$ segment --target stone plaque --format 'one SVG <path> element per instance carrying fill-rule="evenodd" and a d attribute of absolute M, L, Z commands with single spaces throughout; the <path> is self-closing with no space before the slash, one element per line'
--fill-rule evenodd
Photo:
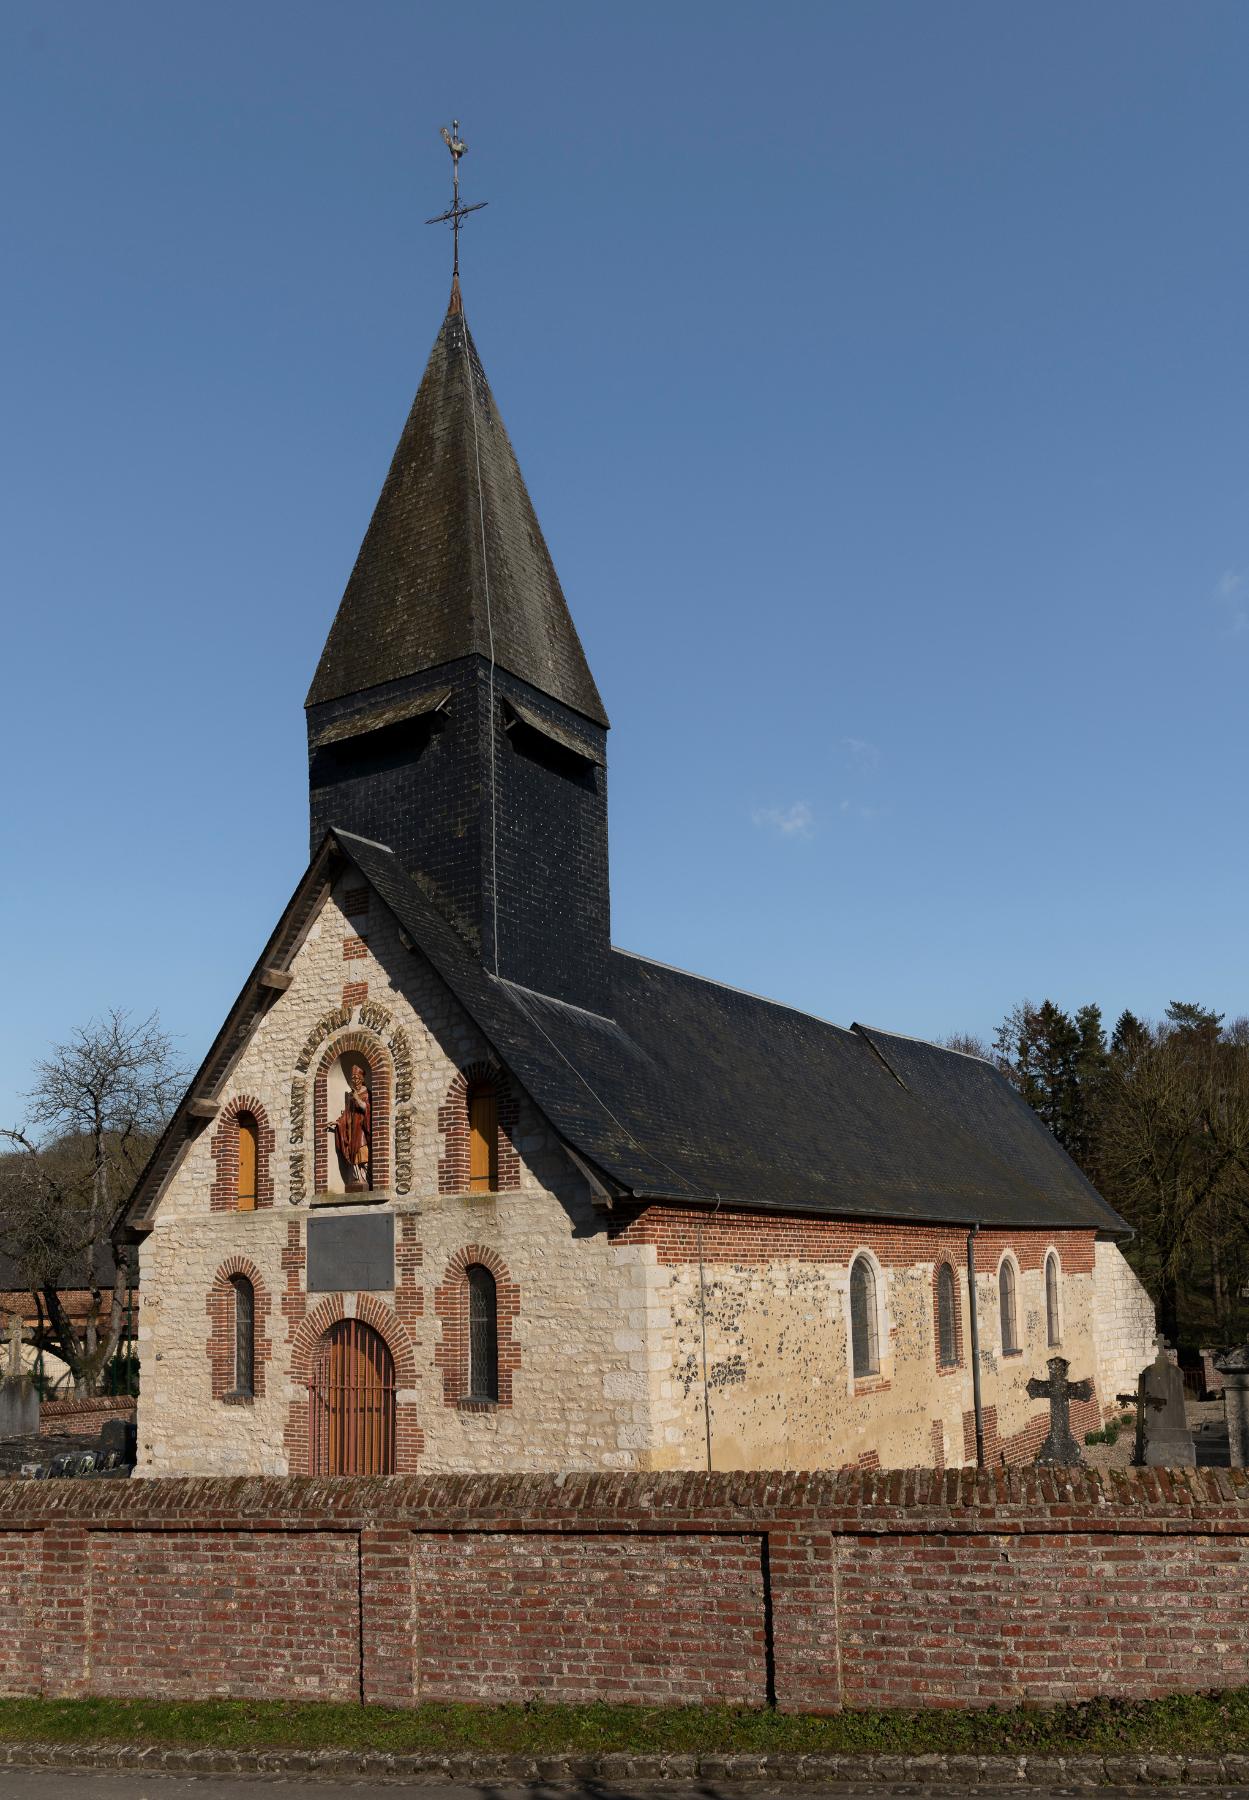
<path fill-rule="evenodd" d="M 359 1216 L 309 1219 L 307 1230 L 307 1292 L 390 1291 L 395 1287 L 394 1216 L 388 1212 Z"/>

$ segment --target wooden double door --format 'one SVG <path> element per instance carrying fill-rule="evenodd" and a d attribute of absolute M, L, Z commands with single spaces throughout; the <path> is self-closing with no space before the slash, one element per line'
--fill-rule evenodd
<path fill-rule="evenodd" d="M 310 1464 L 314 1475 L 375 1475 L 395 1472 L 395 1382 L 393 1357 L 378 1331 L 354 1318 L 341 1320 L 331 1326 L 319 1344 L 310 1391 Z"/>

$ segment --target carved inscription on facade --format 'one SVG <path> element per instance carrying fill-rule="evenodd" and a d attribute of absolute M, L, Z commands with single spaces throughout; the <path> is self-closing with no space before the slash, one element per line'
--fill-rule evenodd
<path fill-rule="evenodd" d="M 407 1195 L 412 1189 L 412 1129 L 413 1125 L 412 1110 L 410 1106 L 404 1106 L 397 1110 L 395 1117 L 395 1147 L 394 1190 L 397 1195 Z"/>
<path fill-rule="evenodd" d="M 304 1200 L 306 1196 L 305 1179 L 305 1160 L 301 1151 L 290 1156 L 290 1173 L 289 1196 L 290 1203 L 295 1204 Z"/>
<path fill-rule="evenodd" d="M 389 1039 L 394 1067 L 396 1103 L 404 1103 L 411 1099 L 413 1080 L 413 1068 L 412 1055 L 406 1032 L 399 1026 Z"/>
<path fill-rule="evenodd" d="M 318 1047 L 332 1032 L 350 1024 L 352 1013 L 351 1007 L 340 1006 L 320 1019 L 309 1034 L 296 1065 L 299 1072 L 306 1072 Z"/>
<path fill-rule="evenodd" d="M 373 1031 L 380 1036 L 387 1030 L 391 1022 L 391 1013 L 373 1001 L 364 1001 L 358 1009 L 358 1018 L 360 1025 Z"/>
<path fill-rule="evenodd" d="M 305 1101 L 305 1090 L 302 1078 L 296 1074 L 291 1083 L 289 1114 L 289 1141 L 291 1145 L 302 1145 L 304 1137 Z"/>

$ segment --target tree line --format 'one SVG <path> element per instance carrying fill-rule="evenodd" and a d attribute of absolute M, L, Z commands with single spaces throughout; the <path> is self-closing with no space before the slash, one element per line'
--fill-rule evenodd
<path fill-rule="evenodd" d="M 1231 1019 L 1195 1002 L 1172 1002 L 1161 1021 L 1151 1021 L 1124 1010 L 1108 1035 L 1099 1007 L 1089 1003 L 1070 1013 L 1049 1000 L 1019 1003 L 1006 1014 L 991 1044 L 961 1034 L 948 1039 L 947 1045 L 990 1060 L 1027 1101 L 1100 1192 L 1133 1227 L 1136 1235 L 1125 1251 L 1156 1302 L 1160 1329 L 1173 1341 L 1239 1341 L 1249 1328 L 1249 1017 Z"/>

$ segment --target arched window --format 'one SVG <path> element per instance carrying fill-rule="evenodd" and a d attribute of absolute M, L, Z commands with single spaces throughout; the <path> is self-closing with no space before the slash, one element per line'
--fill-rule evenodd
<path fill-rule="evenodd" d="M 257 1176 L 259 1156 L 259 1130 L 256 1118 L 249 1112 L 241 1112 L 237 1115 L 238 1153 L 237 1205 L 240 1211 L 255 1210 L 257 1201 Z"/>
<path fill-rule="evenodd" d="M 956 1367 L 958 1362 L 957 1323 L 957 1290 L 953 1271 L 948 1263 L 942 1263 L 938 1271 L 937 1292 L 937 1316 L 938 1358 L 939 1365 L 944 1368 Z"/>
<path fill-rule="evenodd" d="M 469 1122 L 469 1191 L 494 1192 L 498 1186 L 498 1098 L 494 1083 L 479 1080 L 469 1087 L 467 1099 Z"/>
<path fill-rule="evenodd" d="M 1047 1328 L 1047 1341 L 1050 1346 L 1058 1345 L 1061 1340 L 1061 1326 L 1059 1300 L 1059 1268 L 1057 1256 L 1051 1251 L 1045 1261 L 1045 1281 Z"/>
<path fill-rule="evenodd" d="M 879 1355 L 876 1282 L 874 1269 L 866 1257 L 859 1257 L 852 1266 L 850 1280 L 852 1370 L 855 1378 L 873 1375 L 879 1373 Z"/>
<path fill-rule="evenodd" d="M 241 1397 L 252 1397 L 254 1393 L 255 1294 L 251 1281 L 245 1276 L 237 1274 L 230 1278 L 234 1301 L 234 1394 Z"/>
<path fill-rule="evenodd" d="M 1016 1353 L 1019 1349 L 1016 1320 L 1016 1282 L 1013 1264 L 1007 1259 L 1002 1262 L 999 1271 L 999 1292 L 1001 1335 L 1001 1346 L 1003 1354 Z"/>
<path fill-rule="evenodd" d="M 469 1329 L 469 1399 L 497 1402 L 499 1397 L 498 1368 L 497 1295 L 495 1279 L 490 1270 L 481 1264 L 472 1264 L 465 1271 L 468 1293 Z"/>

